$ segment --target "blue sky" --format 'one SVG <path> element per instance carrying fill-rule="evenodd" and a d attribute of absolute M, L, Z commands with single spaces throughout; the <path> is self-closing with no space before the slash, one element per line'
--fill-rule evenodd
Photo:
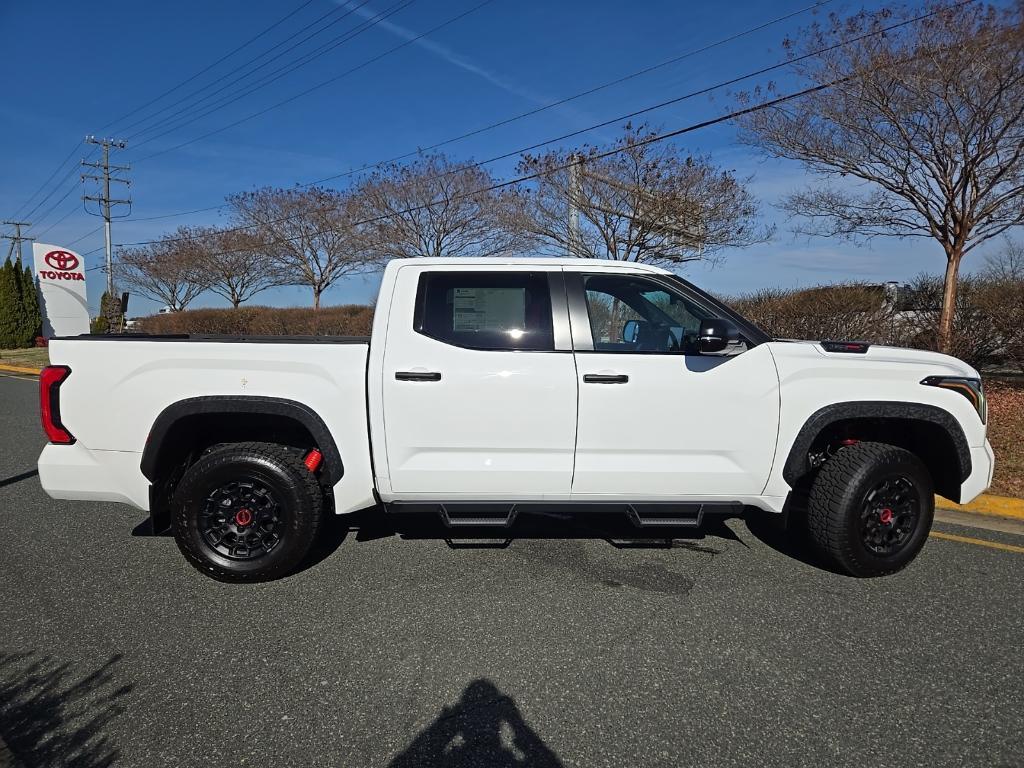
<path fill-rule="evenodd" d="M 0 187 L 1 218 L 11 217 L 87 133 L 131 138 L 116 162 L 132 164 L 132 216 L 114 223 L 115 244 L 151 239 L 180 225 L 224 222 L 222 211 L 151 220 L 144 219 L 221 204 L 226 194 L 262 186 L 306 182 L 418 149 L 575 93 L 811 5 L 813 0 L 717 3 L 495 0 L 431 35 L 311 93 L 232 128 L 176 149 L 177 145 L 258 112 L 349 69 L 477 5 L 479 0 L 416 0 L 353 39 L 277 81 L 185 126 L 171 116 L 189 102 L 133 127 L 132 123 L 213 81 L 337 7 L 331 0 L 313 0 L 273 31 L 146 110 L 118 119 L 203 69 L 302 4 L 302 0 L 182 0 L 172 3 L 46 1 L 0 3 L 6 95 L 0 106 L 0 142 L 5 154 Z M 826 281 L 906 279 L 924 270 L 938 272 L 944 265 L 939 245 L 924 241 L 877 240 L 869 249 L 845 242 L 794 238 L 774 202 L 807 181 L 798 165 L 766 161 L 736 142 L 733 127 L 724 124 L 679 138 L 686 150 L 710 154 L 717 164 L 752 178 L 750 189 L 760 199 L 765 220 L 779 225 L 771 243 L 727 252 L 717 267 L 689 266 L 685 275 L 714 292 L 732 294 L 767 286 L 808 285 Z M 814 17 L 810 12 L 621 85 L 445 147 L 455 157 L 481 161 L 780 61 L 780 40 Z M 35 212 L 33 232 L 45 242 L 74 245 L 91 268 L 102 262 L 100 220 L 83 212 L 79 196 L 85 191 L 76 171 L 62 184 L 51 183 L 55 193 Z M 725 90 L 652 113 L 649 123 L 670 130 L 729 110 L 732 101 Z M 343 20 L 257 74 L 264 74 L 395 5 L 394 0 L 371 0 Z M 326 303 L 365 302 L 375 293 L 376 277 L 350 278 L 327 293 Z M 308 289 L 282 288 L 259 295 L 258 303 L 309 304 Z M 89 272 L 90 302 L 95 305 L 104 285 L 101 271 Z M 608 143 L 618 131 L 607 127 L 578 140 Z M 489 166 L 498 178 L 513 175 L 514 159 Z M 157 305 L 135 297 L 129 314 L 145 314 Z M 857 10 L 861 5 L 831 1 L 824 10 Z M 196 305 L 222 306 L 217 297 L 204 296 Z M 241 84 L 229 87 L 218 99 L 243 93 Z"/>

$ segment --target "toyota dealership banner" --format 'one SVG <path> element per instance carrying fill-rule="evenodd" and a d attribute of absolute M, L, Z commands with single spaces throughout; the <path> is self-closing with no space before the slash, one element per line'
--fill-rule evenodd
<path fill-rule="evenodd" d="M 86 291 L 85 268 L 83 257 L 75 252 L 59 246 L 34 243 L 33 248 L 35 271 L 39 288 L 39 301 L 43 319 L 43 335 L 47 337 L 77 335 L 89 332 L 89 317 Z"/>

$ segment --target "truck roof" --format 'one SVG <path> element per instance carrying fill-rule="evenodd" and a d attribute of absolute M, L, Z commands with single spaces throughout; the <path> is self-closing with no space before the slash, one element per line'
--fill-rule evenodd
<path fill-rule="evenodd" d="M 621 260 L 562 257 L 429 257 L 425 258 L 394 259 L 387 264 L 389 269 L 403 264 L 428 265 L 446 265 L 501 267 L 506 266 L 536 266 L 540 267 L 563 266 L 582 268 L 625 269 L 662 274 L 670 274 L 669 270 L 647 264 Z"/>

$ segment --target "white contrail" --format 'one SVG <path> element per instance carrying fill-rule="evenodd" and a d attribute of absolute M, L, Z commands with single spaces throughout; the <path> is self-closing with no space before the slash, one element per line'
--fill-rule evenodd
<path fill-rule="evenodd" d="M 538 104 L 546 103 L 549 98 L 522 87 L 500 75 L 475 63 L 444 45 L 425 38 L 415 40 L 415 44 L 454 66 L 472 74 L 507 92 Z M 374 25 L 406 40 L 413 40 L 419 33 L 387 20 L 381 20 Z M 379 14 L 365 5 L 356 8 L 347 0 L 336 0 L 338 4 L 366 19 L 376 18 Z"/>

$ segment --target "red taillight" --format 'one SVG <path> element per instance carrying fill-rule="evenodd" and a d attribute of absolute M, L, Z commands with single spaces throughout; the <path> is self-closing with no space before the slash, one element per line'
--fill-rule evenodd
<path fill-rule="evenodd" d="M 75 438 L 66 430 L 61 422 L 59 402 L 59 395 L 60 385 L 67 379 L 71 372 L 70 368 L 66 366 L 47 366 L 40 374 L 40 410 L 43 429 L 51 442 L 59 444 L 71 444 L 75 442 Z"/>

